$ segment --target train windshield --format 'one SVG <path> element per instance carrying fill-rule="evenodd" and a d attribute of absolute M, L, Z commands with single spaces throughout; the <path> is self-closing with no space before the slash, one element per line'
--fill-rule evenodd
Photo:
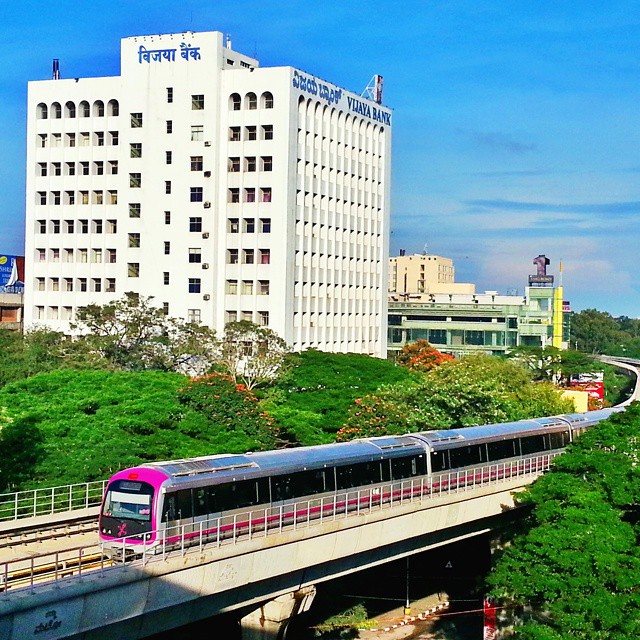
<path fill-rule="evenodd" d="M 102 515 L 117 518 L 130 519 L 143 522 L 150 521 L 153 495 L 153 487 L 147 483 L 124 480 L 117 480 L 110 484 L 105 498 Z"/>

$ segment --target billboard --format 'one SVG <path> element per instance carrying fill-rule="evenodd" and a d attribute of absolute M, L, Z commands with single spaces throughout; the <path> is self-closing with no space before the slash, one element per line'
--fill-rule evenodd
<path fill-rule="evenodd" d="M 24 257 L 2 254 L 0 254 L 0 293 L 24 294 Z"/>

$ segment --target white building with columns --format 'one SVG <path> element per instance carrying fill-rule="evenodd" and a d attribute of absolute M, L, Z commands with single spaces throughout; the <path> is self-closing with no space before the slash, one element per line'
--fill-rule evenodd
<path fill-rule="evenodd" d="M 259 68 L 257 61 L 232 50 L 220 32 L 184 33 L 124 38 L 121 42 L 121 76 L 30 81 L 28 95 L 25 324 L 43 324 L 62 331 L 68 329 L 78 307 L 92 303 L 103 304 L 131 291 L 150 296 L 171 315 L 201 322 L 221 332 L 228 321 L 248 320 L 271 327 L 293 348 L 386 355 L 386 312 L 391 136 L 391 113 L 387 108 L 292 67 Z"/>

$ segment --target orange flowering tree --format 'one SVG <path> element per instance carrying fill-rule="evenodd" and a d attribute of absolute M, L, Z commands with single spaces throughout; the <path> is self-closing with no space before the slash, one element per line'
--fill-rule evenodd
<path fill-rule="evenodd" d="M 436 349 L 426 340 L 419 340 L 414 343 L 406 345 L 400 352 L 397 357 L 398 364 L 405 366 L 411 370 L 423 372 L 428 371 L 440 365 L 445 362 L 453 360 L 453 356 L 442 353 Z"/>

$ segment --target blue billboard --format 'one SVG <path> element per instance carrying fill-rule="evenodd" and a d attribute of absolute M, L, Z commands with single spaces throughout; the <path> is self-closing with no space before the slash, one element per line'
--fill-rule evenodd
<path fill-rule="evenodd" d="M 24 294 L 24 256 L 17 256 L 0 254 L 0 293 L 7 293 Z"/>

